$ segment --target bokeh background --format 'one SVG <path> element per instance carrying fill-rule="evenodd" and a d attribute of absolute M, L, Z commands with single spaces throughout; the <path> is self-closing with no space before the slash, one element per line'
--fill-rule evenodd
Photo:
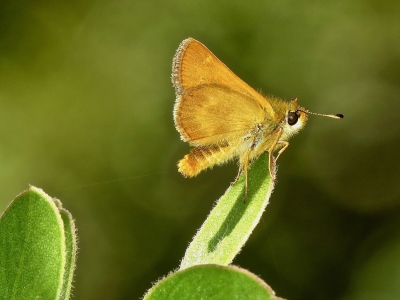
<path fill-rule="evenodd" d="M 280 297 L 292 299 L 333 299 L 350 300 L 373 299 L 400 299 L 400 78 L 400 2 L 371 0 L 335 1 L 139 1 L 131 0 L 19 1 L 0 2 L 0 211 L 4 210 L 10 201 L 30 184 L 43 188 L 49 195 L 59 198 L 76 219 L 80 239 L 78 263 L 75 280 L 74 299 L 139 299 L 156 280 L 177 268 L 188 244 L 215 202 L 236 176 L 237 167 L 234 163 L 208 171 L 193 179 L 184 179 L 177 171 L 175 163 L 189 150 L 189 146 L 181 141 L 173 125 L 172 112 L 175 97 L 170 78 L 172 58 L 180 42 L 190 36 L 200 40 L 237 74 L 255 88 L 286 99 L 297 97 L 302 105 L 312 111 L 324 113 L 343 113 L 346 118 L 340 121 L 312 116 L 304 131 L 294 138 L 279 162 L 278 183 L 261 221 L 234 263 L 250 270 L 270 284 Z"/>

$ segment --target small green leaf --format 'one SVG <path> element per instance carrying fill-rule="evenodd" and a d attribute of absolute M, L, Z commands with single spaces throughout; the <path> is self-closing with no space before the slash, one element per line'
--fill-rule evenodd
<path fill-rule="evenodd" d="M 157 283 L 147 294 L 143 300 L 159 300 L 170 299 L 179 300 L 183 299 L 188 300 L 208 299 L 229 300 L 234 299 L 271 300 L 282 299 L 276 297 L 271 288 L 263 281 L 255 275 L 246 270 L 232 266 L 208 265 L 198 265 L 175 273 Z"/>
<path fill-rule="evenodd" d="M 227 265 L 231 263 L 234 258 L 238 253 L 259 221 L 264 210 L 268 202 L 274 185 L 269 173 L 268 162 L 268 153 L 265 153 L 256 161 L 252 164 L 248 176 L 249 180 L 248 195 L 245 200 L 245 174 L 242 174 L 238 182 L 231 186 L 219 200 L 198 232 L 189 246 L 181 263 L 180 270 L 199 264 L 216 264 Z"/>
<path fill-rule="evenodd" d="M 77 240 L 76 229 L 74 221 L 71 214 L 61 206 L 61 202 L 58 201 L 59 212 L 63 221 L 64 225 L 65 243 L 66 248 L 65 249 L 66 262 L 65 267 L 65 271 L 64 275 L 63 284 L 60 295 L 60 300 L 66 300 L 70 298 L 70 294 L 72 286 L 73 277 L 76 265 L 77 249 Z"/>
<path fill-rule="evenodd" d="M 60 296 L 68 297 L 71 283 L 75 259 L 67 258 L 67 253 L 71 254 L 76 248 L 76 238 L 70 235 L 76 235 L 72 219 L 62 217 L 56 204 L 51 197 L 44 193 L 41 189 L 31 187 L 14 199 L 0 218 L 0 299 L 60 299 Z M 69 284 L 64 282 L 69 280 Z"/>

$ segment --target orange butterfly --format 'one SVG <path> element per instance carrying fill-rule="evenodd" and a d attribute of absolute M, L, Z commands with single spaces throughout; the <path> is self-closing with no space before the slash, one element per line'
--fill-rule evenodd
<path fill-rule="evenodd" d="M 250 163 L 267 150 L 269 154 L 269 170 L 272 177 L 275 173 L 275 161 L 289 145 L 288 139 L 298 133 L 305 125 L 309 114 L 321 115 L 339 119 L 344 117 L 340 114 L 328 115 L 312 113 L 298 105 L 297 98 L 289 102 L 273 97 L 264 97 L 239 78 L 208 49 L 204 45 L 192 38 L 188 38 L 181 43 L 173 59 L 172 81 L 176 92 L 176 101 L 174 109 L 174 119 L 176 128 L 184 141 L 195 147 L 178 162 L 178 170 L 186 177 L 194 177 L 203 170 L 236 158 L 239 160 L 239 172 L 235 182 L 243 171 L 246 175 L 246 194 L 248 183 L 247 174 Z M 275 158 L 272 154 L 278 151 Z"/>

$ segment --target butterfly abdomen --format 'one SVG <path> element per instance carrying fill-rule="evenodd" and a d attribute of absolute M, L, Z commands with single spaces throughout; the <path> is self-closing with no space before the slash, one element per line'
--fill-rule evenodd
<path fill-rule="evenodd" d="M 185 155 L 183 159 L 178 162 L 178 170 L 186 177 L 193 177 L 197 175 L 202 171 L 215 165 L 223 163 L 232 158 L 234 154 L 231 147 L 225 147 L 217 145 L 211 145 L 209 146 L 204 146 L 193 148 L 189 154 Z"/>

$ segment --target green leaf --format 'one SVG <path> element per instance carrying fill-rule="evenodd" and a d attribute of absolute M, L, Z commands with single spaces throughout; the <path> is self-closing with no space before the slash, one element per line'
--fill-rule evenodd
<path fill-rule="evenodd" d="M 72 218 L 60 215 L 59 209 L 54 200 L 40 189 L 31 186 L 29 189 L 18 196 L 14 199 L 0 218 L 0 299 L 65 299 L 69 296 L 75 259 L 70 257 L 76 249 L 75 231 Z"/>
<path fill-rule="evenodd" d="M 183 299 L 187 300 L 210 299 L 216 299 L 220 300 L 227 299 L 250 299 L 255 300 L 259 299 L 266 300 L 278 299 L 270 287 L 263 281 L 255 275 L 246 270 L 233 266 L 209 265 L 198 265 L 175 273 L 160 281 L 150 290 L 144 298 L 144 300 L 158 300 L 171 299 L 178 300 Z"/>
<path fill-rule="evenodd" d="M 231 263 L 234 258 L 238 253 L 259 221 L 264 210 L 268 202 L 273 189 L 274 183 L 269 174 L 268 161 L 268 153 L 264 153 L 259 159 L 252 164 L 248 174 L 249 182 L 247 199 L 245 199 L 245 174 L 242 174 L 238 181 L 227 190 L 217 203 L 187 249 L 180 266 L 180 270 L 199 264 L 216 264 L 227 265 Z"/>
<path fill-rule="evenodd" d="M 58 206 L 60 214 L 64 224 L 65 244 L 65 255 L 66 259 L 65 270 L 63 281 L 63 285 L 61 291 L 59 299 L 62 300 L 66 300 L 70 298 L 70 294 L 72 286 L 73 277 L 76 265 L 77 249 L 77 237 L 75 224 L 71 214 L 61 206 L 61 202 L 57 201 Z"/>

